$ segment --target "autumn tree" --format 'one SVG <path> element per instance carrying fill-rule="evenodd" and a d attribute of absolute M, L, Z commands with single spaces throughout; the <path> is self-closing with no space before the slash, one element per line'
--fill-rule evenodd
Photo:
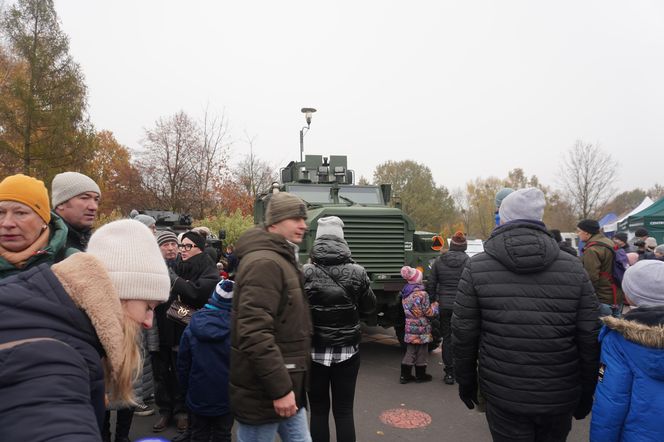
<path fill-rule="evenodd" d="M 467 201 L 464 216 L 468 230 L 467 232 L 470 236 L 485 239 L 489 236 L 495 226 L 495 196 L 498 191 L 505 186 L 505 181 L 495 177 L 490 177 L 485 179 L 478 178 L 467 183 L 465 189 Z"/>
<path fill-rule="evenodd" d="M 373 180 L 375 184 L 388 183 L 392 185 L 393 194 L 400 198 L 403 211 L 413 218 L 418 229 L 439 232 L 445 224 L 449 224 L 454 218 L 455 212 L 454 202 L 448 190 L 443 186 L 437 186 L 428 167 L 410 160 L 403 161 L 388 161 L 377 166 L 374 172 Z"/>
<path fill-rule="evenodd" d="M 118 142 L 110 131 L 101 131 L 95 135 L 94 145 L 96 154 L 94 158 L 86 164 L 86 168 L 82 171 L 97 182 L 102 193 L 100 212 L 104 214 L 111 214 L 114 209 L 126 215 L 133 209 L 151 208 L 154 203 L 151 196 L 142 186 L 140 173 L 133 163 L 129 149 Z"/>
<path fill-rule="evenodd" d="M 504 187 L 508 187 L 514 189 L 520 189 L 530 187 L 540 187 L 539 179 L 534 175 L 529 178 L 526 175 L 523 169 L 519 168 L 516 168 L 509 171 L 507 177 L 504 181 Z"/>
<path fill-rule="evenodd" d="M 618 215 L 625 214 L 632 210 L 640 204 L 646 196 L 646 192 L 641 189 L 634 189 L 629 191 L 625 191 L 618 194 L 608 203 L 604 206 L 604 213 L 612 212 Z"/>
<path fill-rule="evenodd" d="M 579 219 L 591 218 L 599 216 L 600 212 L 615 190 L 613 183 L 616 179 L 617 165 L 611 155 L 601 150 L 599 146 L 591 144 L 578 140 L 575 144 L 563 157 L 559 173 L 559 177 L 565 196 L 571 203 Z"/>
<path fill-rule="evenodd" d="M 577 217 L 570 202 L 558 191 L 553 191 L 546 187 L 542 187 L 542 191 L 546 194 L 546 204 L 543 217 L 543 221 L 548 229 L 557 229 L 564 232 L 573 231 L 578 221 Z"/>
<path fill-rule="evenodd" d="M 24 173 L 37 176 L 49 182 L 55 174 L 65 169 L 80 169 L 92 156 L 92 141 L 94 134 L 86 115 L 86 88 L 81 70 L 70 55 L 68 38 L 61 30 L 52 0 L 19 0 L 2 14 L 0 21 L 0 31 L 8 44 L 8 52 L 4 54 L 5 64 L 0 82 L 0 118 L 2 122 L 3 158 L 12 168 L 21 167 Z"/>
<path fill-rule="evenodd" d="M 221 184 L 221 178 L 225 173 L 229 139 L 225 117 L 214 117 L 207 113 L 200 125 L 182 110 L 169 118 L 160 118 L 152 129 L 147 129 L 142 143 L 143 149 L 138 155 L 137 166 L 141 174 L 143 186 L 150 192 L 159 208 L 188 213 L 202 219 L 208 212 L 217 210 L 220 206 L 221 202 L 215 191 Z"/>

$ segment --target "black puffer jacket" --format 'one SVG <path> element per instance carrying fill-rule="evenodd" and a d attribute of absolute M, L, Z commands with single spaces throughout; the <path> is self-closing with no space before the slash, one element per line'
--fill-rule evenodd
<path fill-rule="evenodd" d="M 460 280 L 452 321 L 455 365 L 457 379 L 460 384 L 475 383 L 478 354 L 481 391 L 493 405 L 511 413 L 525 415 L 570 413 L 575 409 L 582 392 L 591 395 L 596 383 L 599 353 L 598 336 L 598 302 L 588 277 L 578 259 L 562 251 L 541 223 L 515 222 L 496 228 L 485 244 L 485 252 L 472 257 Z"/>
<path fill-rule="evenodd" d="M 305 289 L 311 310 L 314 329 L 313 345 L 336 346 L 356 345 L 360 342 L 361 336 L 359 313 L 368 313 L 374 310 L 376 303 L 376 298 L 370 287 L 370 280 L 364 268 L 353 262 L 347 243 L 334 236 L 324 235 L 315 241 L 311 254 L 312 264 L 304 265 Z"/>
<path fill-rule="evenodd" d="M 469 258 L 465 252 L 456 250 L 449 250 L 437 258 L 434 262 L 428 279 L 427 288 L 429 295 L 439 302 L 440 308 L 448 309 L 452 309 L 456 295 L 458 283 L 464 268 Z"/>

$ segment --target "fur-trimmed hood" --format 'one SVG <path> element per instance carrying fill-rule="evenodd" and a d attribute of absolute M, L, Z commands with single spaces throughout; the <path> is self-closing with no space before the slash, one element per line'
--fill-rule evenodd
<path fill-rule="evenodd" d="M 664 349 L 664 310 L 660 307 L 656 308 L 642 308 L 636 309 L 629 313 L 623 318 L 617 318 L 610 316 L 601 318 L 608 328 L 614 330 L 619 333 L 626 339 L 630 341 L 649 348 Z"/>
<path fill-rule="evenodd" d="M 122 346 L 123 338 L 123 313 L 120 300 L 112 283 L 102 263 L 92 255 L 84 253 L 77 253 L 57 264 L 52 265 L 51 269 L 76 306 L 85 312 L 93 326 L 109 361 L 113 376 L 117 373 L 124 357 Z"/>

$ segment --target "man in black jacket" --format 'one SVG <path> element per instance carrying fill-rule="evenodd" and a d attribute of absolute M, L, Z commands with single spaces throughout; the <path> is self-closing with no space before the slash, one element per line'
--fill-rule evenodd
<path fill-rule="evenodd" d="M 440 309 L 440 319 L 441 335 L 443 340 L 442 357 L 444 368 L 444 374 L 443 381 L 450 386 L 455 383 L 451 331 L 451 323 L 453 308 L 459 280 L 469 258 L 465 252 L 467 248 L 467 242 L 464 233 L 458 230 L 451 239 L 449 250 L 436 259 L 432 266 L 428 281 L 427 292 L 438 300 Z"/>
<path fill-rule="evenodd" d="M 578 259 L 560 250 L 557 243 L 548 233 L 542 221 L 545 202 L 543 193 L 534 187 L 514 192 L 504 199 L 500 209 L 501 225 L 495 229 L 485 244 L 485 252 L 471 258 L 462 275 L 455 303 L 452 322 L 456 376 L 462 401 L 472 410 L 477 402 L 477 368 L 479 356 L 479 386 L 487 401 L 486 415 L 494 441 L 537 440 L 564 441 L 571 428 L 571 418 L 583 419 L 591 410 L 598 369 L 598 302 L 588 277 Z"/>

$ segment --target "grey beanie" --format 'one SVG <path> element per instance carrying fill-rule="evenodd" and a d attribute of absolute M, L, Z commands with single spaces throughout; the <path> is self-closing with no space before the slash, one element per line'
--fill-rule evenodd
<path fill-rule="evenodd" d="M 637 307 L 659 306 L 664 304 L 664 262 L 657 260 L 642 260 L 627 269 L 624 275 L 622 283 L 622 287 L 630 302 Z"/>
<path fill-rule="evenodd" d="M 157 237 L 157 242 L 159 246 L 163 245 L 165 243 L 169 242 L 173 242 L 178 243 L 178 238 L 175 234 L 174 232 L 166 230 L 167 231 L 160 231 Z"/>
<path fill-rule="evenodd" d="M 78 195 L 88 192 L 93 192 L 101 196 L 101 192 L 99 186 L 89 177 L 83 174 L 76 172 L 64 172 L 57 175 L 53 178 L 51 187 L 52 193 L 52 208 L 54 209 L 59 205 Z"/>
<path fill-rule="evenodd" d="M 316 239 L 323 235 L 331 235 L 339 238 L 344 240 L 344 235 L 343 230 L 344 224 L 342 220 L 338 217 L 334 216 L 327 216 L 319 219 L 317 223 Z"/>
<path fill-rule="evenodd" d="M 514 192 L 514 189 L 508 187 L 504 188 L 503 188 L 496 193 L 495 200 L 495 204 L 496 208 L 500 208 L 501 204 L 505 197 Z"/>
<path fill-rule="evenodd" d="M 653 237 L 647 237 L 645 241 L 645 246 L 647 250 L 652 252 L 657 246 L 657 242 L 655 238 Z"/>
<path fill-rule="evenodd" d="M 139 214 L 132 218 L 133 219 L 140 222 L 146 226 L 149 227 L 156 225 L 156 220 L 152 217 L 148 215 L 143 214 Z"/>
<path fill-rule="evenodd" d="M 292 194 L 285 192 L 272 193 L 267 206 L 266 215 L 266 220 L 265 225 L 270 226 L 286 219 L 301 218 L 306 219 L 307 217 L 305 203 L 298 197 Z"/>
<path fill-rule="evenodd" d="M 515 191 L 506 196 L 502 201 L 499 211 L 500 220 L 502 224 L 515 220 L 521 219 L 542 221 L 544 210 L 546 204 L 543 192 L 537 188 L 532 187 Z"/>

